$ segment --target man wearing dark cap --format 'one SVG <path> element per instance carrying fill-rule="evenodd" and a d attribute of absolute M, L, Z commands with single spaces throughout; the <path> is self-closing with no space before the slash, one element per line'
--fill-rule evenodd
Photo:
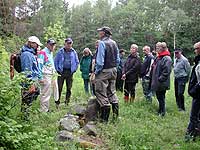
<path fill-rule="evenodd" d="M 119 55 L 119 51 L 116 42 L 111 39 L 110 36 L 112 35 L 111 30 L 109 27 L 103 27 L 99 29 L 98 29 L 100 41 L 99 40 L 98 48 L 96 56 L 95 77 L 95 91 L 98 103 L 99 103 L 101 108 L 100 111 L 100 115 L 101 121 L 106 122 L 108 122 L 108 120 L 110 112 L 110 106 L 112 105 L 113 116 L 114 120 L 118 115 L 118 99 L 116 95 L 115 85 L 117 74 L 117 68 L 116 68 L 119 63 L 120 60 Z"/>
<path fill-rule="evenodd" d="M 52 87 L 55 101 L 59 100 L 58 99 L 58 88 L 56 80 L 53 79 L 53 75 L 56 73 L 54 64 L 53 55 L 53 51 L 55 50 L 56 44 L 55 40 L 51 39 L 49 39 L 46 44 L 46 47 L 38 53 L 38 64 L 40 75 L 40 83 L 41 87 L 40 102 L 40 108 L 41 112 L 48 112 L 49 110 L 49 102 L 51 95 Z"/>
<path fill-rule="evenodd" d="M 190 69 L 190 65 L 188 59 L 182 55 L 182 50 L 178 48 L 176 49 L 175 50 L 175 54 L 174 71 L 174 75 L 175 79 L 174 81 L 175 93 L 176 101 L 178 108 L 179 111 L 185 111 L 184 98 L 184 93 L 186 84 L 189 78 L 191 67 Z"/>
<path fill-rule="evenodd" d="M 55 66 L 56 71 L 57 71 L 60 76 L 58 76 L 58 82 L 59 94 L 59 98 L 56 102 L 57 107 L 59 106 L 60 102 L 61 95 L 64 82 L 65 80 L 66 82 L 66 93 L 65 104 L 68 104 L 70 100 L 71 92 L 73 77 L 73 73 L 75 73 L 78 67 L 79 62 L 78 58 L 77 53 L 72 47 L 73 42 L 71 38 L 66 38 L 65 41 L 64 47 L 60 49 L 56 55 L 54 60 Z"/>

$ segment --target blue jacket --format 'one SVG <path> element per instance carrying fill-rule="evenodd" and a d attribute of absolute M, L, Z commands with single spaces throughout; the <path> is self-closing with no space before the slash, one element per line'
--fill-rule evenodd
<path fill-rule="evenodd" d="M 34 49 L 29 47 L 26 45 L 24 45 L 21 50 L 21 64 L 22 72 L 24 72 L 27 78 L 29 78 L 33 80 L 37 80 L 39 76 L 39 71 L 37 61 L 35 55 L 35 51 Z"/>
<path fill-rule="evenodd" d="M 56 71 L 60 74 L 64 73 L 63 72 L 64 65 L 63 67 L 64 59 L 64 48 L 61 48 L 57 53 L 54 59 L 54 63 Z M 71 73 L 77 72 L 76 71 L 78 67 L 79 62 L 78 57 L 76 52 L 72 47 L 70 55 L 71 61 Z"/>

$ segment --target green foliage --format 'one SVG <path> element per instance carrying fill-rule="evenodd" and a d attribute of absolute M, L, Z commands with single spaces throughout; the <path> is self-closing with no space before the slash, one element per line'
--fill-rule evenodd
<path fill-rule="evenodd" d="M 13 34 L 13 35 L 9 37 L 5 37 L 3 40 L 3 43 L 2 44 L 4 45 L 7 52 L 18 52 L 21 48 L 24 43 L 25 43 L 25 39 L 22 38 Z"/>
<path fill-rule="evenodd" d="M 9 56 L 5 49 L 3 45 L 0 37 L 0 48 L 1 52 L 0 59 L 3 63 L 0 63 L 0 118 L 0 147 L 6 150 L 23 149 L 30 149 L 37 150 L 46 149 L 47 144 L 44 142 L 47 142 L 49 147 L 57 144 L 53 141 L 53 137 L 49 137 L 49 133 L 45 130 L 40 128 L 33 128 L 32 123 L 30 122 L 24 122 L 21 119 L 20 106 L 21 102 L 20 93 L 20 84 L 23 79 L 20 75 L 16 74 L 14 80 L 11 81 L 9 78 Z"/>
<path fill-rule="evenodd" d="M 46 28 L 44 28 L 44 38 L 46 42 L 49 38 L 54 38 L 56 41 L 58 46 L 62 46 L 64 42 L 64 40 L 67 36 L 65 35 L 68 34 L 64 32 L 63 27 L 61 23 L 62 22 L 58 22 L 54 24 L 52 24 Z"/>

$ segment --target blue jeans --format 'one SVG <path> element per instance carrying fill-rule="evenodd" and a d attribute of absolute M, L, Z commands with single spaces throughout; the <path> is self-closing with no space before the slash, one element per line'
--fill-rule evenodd
<path fill-rule="evenodd" d="M 187 79 L 186 77 L 183 77 L 179 78 L 175 78 L 174 84 L 175 88 L 175 92 L 176 102 L 179 109 L 180 110 L 185 110 L 184 99 L 184 93 L 187 80 Z"/>

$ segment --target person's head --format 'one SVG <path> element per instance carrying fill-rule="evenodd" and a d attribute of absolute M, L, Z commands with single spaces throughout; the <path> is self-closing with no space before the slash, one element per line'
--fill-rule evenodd
<path fill-rule="evenodd" d="M 100 40 L 97 40 L 95 43 L 95 47 L 97 50 Z"/>
<path fill-rule="evenodd" d="M 96 30 L 99 32 L 99 38 L 102 39 L 104 37 L 110 37 L 112 34 L 111 29 L 109 27 L 103 26 L 105 27 L 102 27 Z"/>
<path fill-rule="evenodd" d="M 55 50 L 56 44 L 55 40 L 54 40 L 51 38 L 47 40 L 47 42 L 46 47 L 52 52 Z"/>
<path fill-rule="evenodd" d="M 200 42 L 198 42 L 194 44 L 194 51 L 196 55 L 200 55 Z"/>
<path fill-rule="evenodd" d="M 181 59 L 182 51 L 180 48 L 176 48 L 174 54 L 175 52 L 175 58 L 179 59 L 180 57 Z"/>
<path fill-rule="evenodd" d="M 92 55 L 92 53 L 89 48 L 85 48 L 83 51 L 83 55 L 86 56 Z"/>
<path fill-rule="evenodd" d="M 42 44 L 38 38 L 39 37 L 34 36 L 30 36 L 28 39 L 28 46 L 36 50 L 37 50 L 39 46 L 42 46 Z"/>
<path fill-rule="evenodd" d="M 124 49 L 120 49 L 119 53 L 120 53 L 121 56 L 124 56 L 125 54 L 125 50 Z"/>
<path fill-rule="evenodd" d="M 149 55 L 151 52 L 151 50 L 149 46 L 144 46 L 143 48 L 143 52 L 145 55 Z"/>
<path fill-rule="evenodd" d="M 159 53 L 163 51 L 167 50 L 167 44 L 164 42 L 160 42 L 156 43 L 156 51 Z"/>
<path fill-rule="evenodd" d="M 137 54 L 138 48 L 138 46 L 136 44 L 132 44 L 130 48 L 130 53 L 134 55 L 135 54 Z"/>
<path fill-rule="evenodd" d="M 73 40 L 71 38 L 67 38 L 66 40 L 65 38 L 65 42 L 64 46 L 66 50 L 70 50 L 71 49 L 73 44 Z"/>

